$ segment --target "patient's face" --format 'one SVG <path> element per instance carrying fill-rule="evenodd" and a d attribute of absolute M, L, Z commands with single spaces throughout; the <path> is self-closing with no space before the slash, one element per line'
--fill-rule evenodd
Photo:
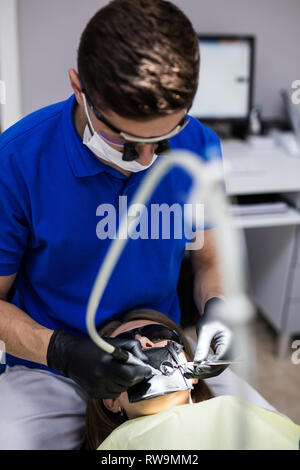
<path fill-rule="evenodd" d="M 123 393 L 115 400 L 107 399 L 103 400 L 104 404 L 112 411 L 118 412 L 120 407 L 124 409 L 129 419 L 137 418 L 138 417 L 157 413 L 178 405 L 187 404 L 191 402 L 190 390 L 183 390 L 166 395 L 134 403 L 129 403 L 127 391 Z M 110 336 L 115 337 L 122 333 L 150 324 L 160 324 L 156 322 L 147 320 L 135 320 L 126 323 L 117 328 Z M 163 347 L 167 345 L 168 339 L 153 343 L 148 338 L 136 334 L 135 339 L 139 341 L 143 350 L 156 347 Z M 179 356 L 183 363 L 187 362 L 187 360 L 184 352 L 182 351 Z"/>

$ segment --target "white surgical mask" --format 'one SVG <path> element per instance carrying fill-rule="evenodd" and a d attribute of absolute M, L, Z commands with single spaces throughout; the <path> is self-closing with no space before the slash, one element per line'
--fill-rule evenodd
<path fill-rule="evenodd" d="M 91 122 L 87 109 L 86 100 L 84 94 L 83 96 L 84 98 L 85 110 L 90 126 L 93 132 L 93 136 L 88 125 L 86 125 L 83 138 L 83 142 L 95 155 L 103 160 L 111 163 L 116 165 L 121 168 L 127 171 L 133 172 L 137 172 L 142 171 L 150 167 L 158 157 L 155 153 L 149 165 L 141 165 L 138 161 L 133 161 L 127 162 L 122 159 L 123 153 L 113 148 L 102 139 L 95 131 Z"/>

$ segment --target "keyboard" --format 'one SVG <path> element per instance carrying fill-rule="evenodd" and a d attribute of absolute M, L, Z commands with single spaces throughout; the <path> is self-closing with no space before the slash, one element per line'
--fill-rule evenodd
<path fill-rule="evenodd" d="M 229 211 L 233 216 L 252 215 L 275 214 L 286 213 L 288 209 L 288 205 L 284 202 L 274 202 L 270 203 L 246 204 L 233 204 L 229 206 Z"/>

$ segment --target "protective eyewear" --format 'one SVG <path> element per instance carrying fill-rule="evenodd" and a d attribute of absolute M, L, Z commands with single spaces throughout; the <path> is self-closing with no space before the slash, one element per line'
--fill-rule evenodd
<path fill-rule="evenodd" d="M 155 144 L 160 142 L 165 141 L 176 135 L 180 132 L 186 127 L 190 120 L 186 115 L 182 118 L 178 125 L 170 132 L 161 136 L 152 137 L 146 138 L 132 135 L 125 132 L 117 128 L 110 123 L 107 119 L 103 117 L 101 113 L 96 109 L 88 95 L 85 88 L 82 88 L 82 92 L 85 96 L 88 104 L 90 108 L 93 112 L 97 119 L 106 125 L 110 129 L 114 132 L 120 135 L 120 137 L 130 143 L 134 143 L 136 145 L 147 143 Z"/>
<path fill-rule="evenodd" d="M 134 339 L 137 334 L 144 337 L 147 337 L 151 342 L 156 343 L 166 340 L 172 341 L 184 346 L 184 343 L 182 338 L 176 330 L 173 330 L 163 325 L 155 324 L 149 324 L 151 325 L 146 325 L 120 334 L 115 337 L 126 339 L 130 339 L 128 340 Z"/>

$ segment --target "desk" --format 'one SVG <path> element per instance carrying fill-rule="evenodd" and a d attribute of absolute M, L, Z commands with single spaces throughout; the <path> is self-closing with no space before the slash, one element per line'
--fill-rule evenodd
<path fill-rule="evenodd" d="M 222 142 L 226 189 L 229 196 L 277 193 L 282 195 L 291 203 L 291 207 L 287 213 L 275 215 L 238 216 L 235 220 L 236 225 L 245 229 L 245 239 L 248 255 L 248 267 L 250 295 L 257 306 L 278 334 L 278 357 L 285 357 L 287 353 L 291 354 L 290 341 L 292 335 L 300 333 L 300 159 L 289 155 L 279 147 L 270 145 L 265 147 L 252 145 L 244 142 L 230 140 Z"/>

